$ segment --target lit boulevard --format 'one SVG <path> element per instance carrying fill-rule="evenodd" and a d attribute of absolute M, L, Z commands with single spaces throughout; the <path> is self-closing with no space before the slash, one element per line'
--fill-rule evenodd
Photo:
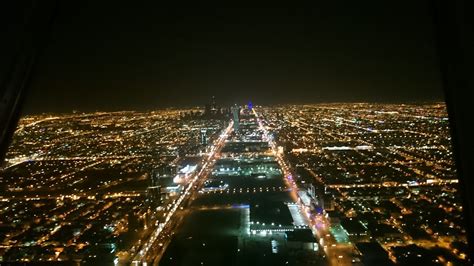
<path fill-rule="evenodd" d="M 143 260 L 143 258 L 147 258 L 148 253 L 150 248 L 156 241 L 159 237 L 163 230 L 169 223 L 173 223 L 172 219 L 176 219 L 176 212 L 183 204 L 183 203 L 190 199 L 193 193 L 198 189 L 203 182 L 209 172 L 209 168 L 213 166 L 213 160 L 217 157 L 219 157 L 219 153 L 222 148 L 227 137 L 231 131 L 233 123 L 231 122 L 225 130 L 219 137 L 212 146 L 211 150 L 205 159 L 201 169 L 197 172 L 186 187 L 184 191 L 177 200 L 175 200 L 171 208 L 168 212 L 165 217 L 164 222 L 160 223 L 149 239 L 143 244 L 143 246 L 134 258 L 133 263 L 139 265 Z M 159 261 L 159 258 L 156 259 Z"/>
<path fill-rule="evenodd" d="M 299 198 L 298 187 L 296 183 L 293 179 L 294 174 L 286 163 L 281 153 L 279 153 L 275 142 L 270 138 L 267 130 L 260 119 L 258 119 L 259 127 L 265 132 L 264 135 L 269 142 L 273 152 L 276 157 L 278 162 L 283 170 L 286 183 L 292 190 L 292 195 L 299 204 L 298 205 L 305 217 L 310 223 L 313 231 L 320 240 L 320 244 L 323 246 L 325 254 L 329 259 L 329 263 L 332 265 L 352 265 L 351 256 L 352 251 L 351 247 L 346 244 L 337 244 L 333 237 L 330 235 L 327 227 L 329 223 L 325 217 L 321 215 L 313 216 L 313 219 L 309 209 L 302 204 L 302 200 Z M 253 111 L 256 117 L 259 117 L 254 107 Z"/>

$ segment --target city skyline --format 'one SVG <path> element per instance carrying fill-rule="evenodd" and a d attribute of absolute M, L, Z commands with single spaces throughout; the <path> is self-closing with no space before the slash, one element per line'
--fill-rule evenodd
<path fill-rule="evenodd" d="M 183 106 L 176 105 L 172 106 L 158 106 L 147 108 L 125 109 L 107 110 L 99 107 L 91 110 L 71 109 L 57 111 L 45 110 L 38 112 L 31 112 L 26 107 L 22 114 L 22 117 L 29 117 L 41 115 L 56 115 L 79 114 L 110 113 L 128 113 L 138 112 L 142 113 L 163 111 L 168 110 L 193 110 L 196 112 L 200 111 L 205 112 L 211 101 L 206 102 L 190 104 Z M 255 103 L 255 106 L 264 107 L 279 107 L 292 106 L 331 105 L 349 104 L 358 105 L 376 105 L 381 104 L 389 106 L 406 105 L 446 104 L 442 98 L 441 100 L 407 101 L 360 101 L 339 101 L 317 102 L 312 102 L 310 101 L 302 103 L 297 103 L 287 102 L 275 104 L 263 104 Z M 233 106 L 246 107 L 250 103 L 254 104 L 252 100 L 233 101 L 231 104 L 220 103 L 214 96 L 211 96 L 211 100 L 216 100 L 218 108 L 218 110 L 224 111 L 230 111 Z"/>

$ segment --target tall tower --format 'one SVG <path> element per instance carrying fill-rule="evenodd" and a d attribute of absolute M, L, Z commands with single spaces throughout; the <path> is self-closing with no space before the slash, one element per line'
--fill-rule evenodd
<path fill-rule="evenodd" d="M 216 103 L 215 96 L 212 96 L 211 103 L 211 109 L 214 113 L 215 112 L 217 111 L 217 107 Z"/>
<path fill-rule="evenodd" d="M 151 204 L 156 207 L 157 206 L 161 203 L 161 186 L 159 180 L 159 172 L 156 170 L 152 170 L 150 174 L 150 183 L 148 187 L 147 188 L 147 193 L 148 199 Z"/>
<path fill-rule="evenodd" d="M 201 145 L 207 145 L 207 130 L 205 129 L 201 129 L 200 132 L 200 141 Z"/>
<path fill-rule="evenodd" d="M 231 111 L 233 116 L 233 120 L 234 124 L 233 123 L 234 131 L 236 131 L 237 132 L 239 128 L 239 118 L 240 108 L 236 105 L 235 105 L 231 107 Z"/>

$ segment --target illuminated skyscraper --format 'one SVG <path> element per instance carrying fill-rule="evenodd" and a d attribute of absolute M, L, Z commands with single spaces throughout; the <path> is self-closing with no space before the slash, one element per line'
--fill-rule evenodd
<path fill-rule="evenodd" d="M 212 96 L 211 105 L 211 109 L 214 113 L 217 112 L 217 107 L 215 97 L 216 96 Z"/>
<path fill-rule="evenodd" d="M 205 129 L 201 129 L 200 134 L 200 141 L 201 145 L 207 145 L 207 130 Z"/>
<path fill-rule="evenodd" d="M 238 131 L 239 127 L 239 118 L 240 108 L 236 105 L 235 105 L 231 107 L 231 111 L 233 116 L 233 120 L 234 124 L 233 123 L 234 131 Z"/>

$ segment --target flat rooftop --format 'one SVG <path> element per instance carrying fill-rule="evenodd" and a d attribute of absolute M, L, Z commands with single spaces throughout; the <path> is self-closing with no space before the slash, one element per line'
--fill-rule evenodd
<path fill-rule="evenodd" d="M 317 240 L 310 229 L 298 229 L 300 230 L 289 231 L 285 233 L 285 236 L 288 242 L 289 241 L 301 242 L 310 243 L 315 243 L 318 241 Z"/>
<path fill-rule="evenodd" d="M 264 223 L 269 224 L 273 223 L 277 224 L 281 224 L 283 226 L 289 226 L 293 225 L 293 219 L 289 209 L 287 205 L 283 202 L 264 202 L 255 204 L 250 207 L 250 221 Z"/>

